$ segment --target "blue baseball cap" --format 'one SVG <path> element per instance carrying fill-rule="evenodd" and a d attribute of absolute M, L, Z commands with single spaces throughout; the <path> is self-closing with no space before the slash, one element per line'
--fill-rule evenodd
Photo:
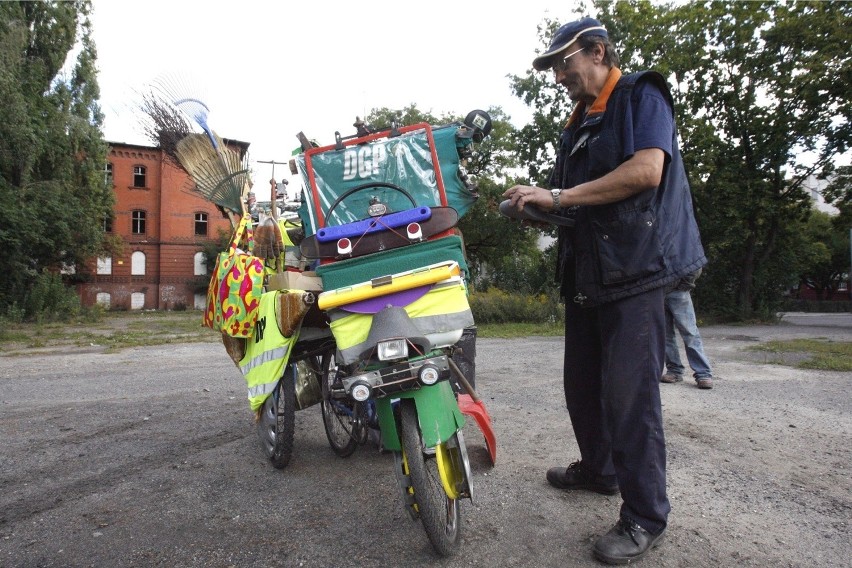
<path fill-rule="evenodd" d="M 597 36 L 608 37 L 608 33 L 598 20 L 590 17 L 585 17 L 579 20 L 562 25 L 555 33 L 547 50 L 533 60 L 533 68 L 539 71 L 548 69 L 552 66 L 558 55 L 566 50 L 582 36 Z"/>

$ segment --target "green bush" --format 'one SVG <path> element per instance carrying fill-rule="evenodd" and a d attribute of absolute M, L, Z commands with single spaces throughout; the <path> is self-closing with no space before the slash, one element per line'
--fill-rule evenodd
<path fill-rule="evenodd" d="M 59 321 L 66 321 L 80 314 L 81 308 L 79 297 L 73 288 L 66 287 L 62 279 L 61 275 L 48 272 L 43 272 L 36 276 L 30 288 L 26 293 L 23 302 L 23 320 L 41 323 Z"/>
<path fill-rule="evenodd" d="M 469 300 L 476 324 L 505 323 L 560 323 L 564 321 L 564 307 L 555 292 L 550 294 L 529 295 L 510 293 L 491 287 L 487 291 L 470 293 Z"/>
<path fill-rule="evenodd" d="M 20 323 L 24 321 L 25 315 L 24 308 L 16 302 L 12 302 L 6 309 L 5 312 L 0 315 L 0 325 L 4 322 L 15 323 Z"/>
<path fill-rule="evenodd" d="M 816 300 L 792 299 L 785 300 L 781 307 L 781 311 L 788 312 L 830 313 L 839 313 L 852 311 L 852 303 L 849 301 L 836 300 L 832 301 L 828 300 L 824 300 L 820 301 Z"/>
<path fill-rule="evenodd" d="M 89 307 L 82 307 L 79 316 L 80 321 L 88 323 L 96 323 L 102 320 L 107 312 L 107 309 L 101 304 L 95 304 Z"/>

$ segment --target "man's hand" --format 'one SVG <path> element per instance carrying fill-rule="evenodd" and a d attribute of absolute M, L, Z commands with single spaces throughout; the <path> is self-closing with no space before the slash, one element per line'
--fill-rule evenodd
<path fill-rule="evenodd" d="M 522 185 L 516 185 L 505 191 L 502 196 L 510 200 L 512 206 L 521 211 L 527 204 L 535 206 L 545 211 L 549 211 L 552 209 L 553 199 L 549 191 L 539 187 Z"/>

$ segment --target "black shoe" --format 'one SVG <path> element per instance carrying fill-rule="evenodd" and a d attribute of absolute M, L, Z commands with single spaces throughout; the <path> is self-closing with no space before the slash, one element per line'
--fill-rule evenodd
<path fill-rule="evenodd" d="M 567 490 L 587 490 L 606 495 L 615 495 L 620 491 L 617 482 L 611 481 L 602 476 L 595 476 L 586 472 L 579 461 L 573 463 L 566 468 L 560 467 L 555 467 L 548 470 L 546 476 L 549 483 L 556 488 Z"/>
<path fill-rule="evenodd" d="M 655 536 L 651 534 L 631 520 L 622 516 L 612 529 L 598 539 L 593 547 L 593 554 L 598 560 L 610 564 L 628 564 L 644 557 L 650 549 L 659 545 L 665 533 L 665 529 Z"/>

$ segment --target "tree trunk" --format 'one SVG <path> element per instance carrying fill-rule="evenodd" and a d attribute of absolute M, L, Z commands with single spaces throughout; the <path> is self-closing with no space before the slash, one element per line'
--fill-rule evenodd
<path fill-rule="evenodd" d="M 738 307 L 741 319 L 746 320 L 750 318 L 753 311 L 752 298 L 752 290 L 753 278 L 755 270 L 755 246 L 756 238 L 752 231 L 747 238 L 745 244 L 745 253 L 742 262 L 742 271 L 740 277 L 740 283 L 738 299 Z"/>

